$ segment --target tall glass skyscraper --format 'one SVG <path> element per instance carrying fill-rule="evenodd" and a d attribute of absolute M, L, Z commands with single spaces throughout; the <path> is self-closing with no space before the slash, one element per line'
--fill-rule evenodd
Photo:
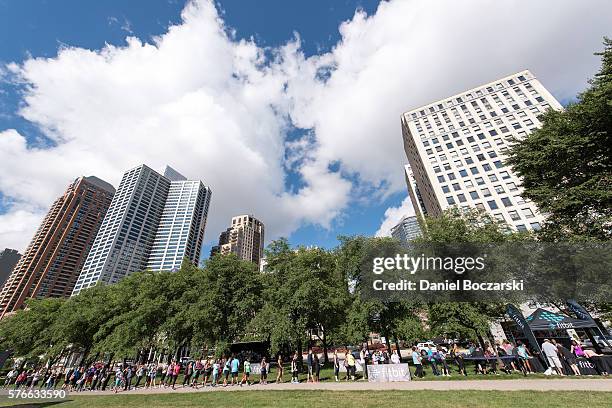
<path fill-rule="evenodd" d="M 391 229 L 391 233 L 392 237 L 400 241 L 403 246 L 409 246 L 410 242 L 421 235 L 421 230 L 416 216 L 404 216 L 400 222 Z"/>
<path fill-rule="evenodd" d="M 171 180 L 170 188 L 168 195 L 149 259 L 147 268 L 153 270 L 178 270 L 185 258 L 197 265 L 203 240 L 211 194 L 211 190 L 200 181 L 189 181 L 168 167 L 164 176 Z"/>
<path fill-rule="evenodd" d="M 161 175 L 144 164 L 126 172 L 123 177 L 73 291 L 73 295 L 77 294 L 83 289 L 94 285 L 100 281 L 111 284 L 134 272 L 147 269 L 164 270 L 172 270 L 179 268 L 184 256 L 196 263 L 199 258 L 210 197 L 210 190 L 198 181 L 188 181 L 172 168 L 167 168 L 165 174 Z"/>

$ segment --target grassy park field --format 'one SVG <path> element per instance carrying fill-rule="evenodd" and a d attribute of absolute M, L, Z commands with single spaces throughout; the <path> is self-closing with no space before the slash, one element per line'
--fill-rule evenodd
<path fill-rule="evenodd" d="M 84 407 L 92 408 L 135 407 L 157 408 L 206 406 L 225 407 L 329 407 L 342 408 L 394 406 L 413 407 L 432 406 L 438 408 L 451 408 L 510 407 L 533 408 L 568 406 L 599 407 L 609 407 L 612 403 L 612 393 L 573 391 L 552 391 L 548 392 L 530 391 L 437 391 L 427 390 L 405 391 L 320 391 L 313 390 L 293 391 L 251 390 L 253 391 L 183 393 L 139 395 L 135 394 L 92 396 L 69 396 L 66 400 L 53 402 L 0 401 L 5 406 L 21 406 L 36 407 L 55 406 L 59 408 Z"/>

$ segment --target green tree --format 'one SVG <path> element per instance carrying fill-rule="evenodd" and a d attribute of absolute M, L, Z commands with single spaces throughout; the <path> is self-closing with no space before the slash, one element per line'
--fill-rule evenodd
<path fill-rule="evenodd" d="M 515 241 L 528 241 L 534 239 L 530 233 L 511 233 L 504 224 L 499 222 L 487 214 L 476 209 L 466 210 L 455 208 L 448 209 L 439 217 L 426 217 L 423 221 L 424 230 L 423 235 L 414 241 L 418 244 L 480 244 L 501 243 Z M 430 303 L 428 309 L 428 324 L 433 334 L 440 335 L 446 334 L 467 337 L 476 337 L 483 343 L 483 337 L 488 334 L 491 322 L 504 316 L 504 304 L 492 302 L 443 302 L 439 303 Z"/>
<path fill-rule="evenodd" d="M 590 82 L 590 88 L 577 96 L 577 102 L 571 104 L 563 111 L 549 110 L 539 117 L 542 127 L 516 143 L 512 148 L 507 162 L 522 179 L 525 197 L 532 200 L 549 216 L 542 232 L 545 239 L 553 241 L 564 238 L 608 240 L 612 237 L 612 66 L 612 40 L 604 38 L 604 52 L 595 54 L 601 56 L 602 62 L 601 69 Z"/>
<path fill-rule="evenodd" d="M 0 344 L 2 349 L 11 350 L 15 356 L 26 357 L 37 357 L 43 355 L 48 357 L 52 357 L 54 346 L 54 334 L 52 328 L 56 322 L 62 320 L 61 312 L 66 301 L 62 299 L 49 298 L 40 300 L 34 299 L 30 299 L 26 301 L 27 309 L 17 311 L 13 315 L 7 316 L 0 321 Z"/>

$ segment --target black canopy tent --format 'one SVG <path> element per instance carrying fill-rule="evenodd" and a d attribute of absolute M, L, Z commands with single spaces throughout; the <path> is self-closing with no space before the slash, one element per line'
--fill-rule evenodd
<path fill-rule="evenodd" d="M 575 329 L 584 331 L 591 340 L 595 349 L 599 353 L 603 352 L 593 337 L 593 331 L 597 332 L 599 328 L 593 320 L 583 320 L 574 318 L 561 314 L 538 308 L 530 315 L 523 320 L 527 323 L 527 327 L 518 327 L 522 333 L 524 338 L 534 347 L 535 345 L 533 340 L 537 339 L 538 346 L 541 344 L 544 338 L 556 338 L 569 348 L 570 344 L 570 338 L 566 331 L 568 329 Z M 512 320 L 512 325 L 523 326 L 516 324 L 517 320 L 509 308 L 509 314 Z M 510 328 L 507 325 L 501 324 L 505 331 Z"/>
<path fill-rule="evenodd" d="M 541 330 L 577 329 L 597 328 L 596 324 L 585 320 L 580 320 L 545 310 L 541 308 L 540 307 L 529 316 L 525 318 L 532 331 Z"/>

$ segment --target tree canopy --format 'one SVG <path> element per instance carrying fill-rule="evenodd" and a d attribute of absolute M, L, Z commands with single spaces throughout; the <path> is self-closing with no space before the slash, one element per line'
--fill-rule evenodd
<path fill-rule="evenodd" d="M 589 88 L 577 96 L 577 101 L 568 105 L 565 110 L 559 111 L 550 109 L 539 117 L 542 125 L 512 147 L 507 161 L 522 179 L 525 197 L 534 201 L 542 212 L 549 214 L 543 233 L 547 240 L 568 239 L 587 239 L 610 240 L 612 234 L 612 40 L 604 38 L 604 51 L 596 54 L 602 58 L 601 68 L 591 81 Z"/>

